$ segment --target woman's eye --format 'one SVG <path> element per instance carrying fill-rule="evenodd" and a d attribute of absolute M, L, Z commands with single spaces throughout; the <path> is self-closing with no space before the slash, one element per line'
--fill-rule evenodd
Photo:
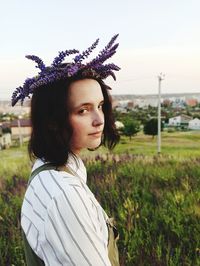
<path fill-rule="evenodd" d="M 78 113 L 80 114 L 84 114 L 87 110 L 88 109 L 81 109 L 81 111 L 80 109 Z"/>
<path fill-rule="evenodd" d="M 103 108 L 103 104 L 101 104 L 101 106 L 100 104 L 98 108 L 101 109 Z"/>

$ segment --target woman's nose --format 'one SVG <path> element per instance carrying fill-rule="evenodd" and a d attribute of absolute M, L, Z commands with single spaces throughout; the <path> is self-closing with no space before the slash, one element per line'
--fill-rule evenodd
<path fill-rule="evenodd" d="M 103 112 L 99 113 L 100 112 L 95 112 L 93 119 L 92 125 L 95 126 L 100 126 L 104 124 L 104 116 Z"/>

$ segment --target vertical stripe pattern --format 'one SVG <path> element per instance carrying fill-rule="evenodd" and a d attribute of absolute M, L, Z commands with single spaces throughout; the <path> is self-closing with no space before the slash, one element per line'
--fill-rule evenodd
<path fill-rule="evenodd" d="M 85 168 L 83 162 L 79 159 L 78 164 L 72 163 L 73 159 L 70 157 L 70 168 L 76 176 L 72 176 L 67 173 L 53 170 L 46 170 L 41 172 L 34 177 L 26 191 L 22 207 L 21 216 L 21 224 L 30 245 L 36 254 L 44 261 L 45 265 L 54 266 L 54 265 L 91 266 L 111 266 L 108 256 L 107 244 L 108 238 L 108 233 L 106 223 L 103 214 L 103 210 L 86 184 Z M 42 165 L 42 161 L 38 159 L 33 167 L 35 169 Z"/>

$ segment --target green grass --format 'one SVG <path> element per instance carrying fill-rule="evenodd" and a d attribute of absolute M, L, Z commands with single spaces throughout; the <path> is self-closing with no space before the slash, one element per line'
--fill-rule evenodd
<path fill-rule="evenodd" d="M 27 168 L 31 167 L 31 165 L 27 152 L 27 146 L 25 145 L 22 147 L 14 147 L 9 149 L 3 150 L 0 151 L 0 177 L 5 177 L 3 178 L 8 179 L 17 173 L 20 173 L 22 176 L 26 171 L 27 173 Z"/>
<path fill-rule="evenodd" d="M 195 158 L 186 158 L 181 160 L 177 160 L 172 156 L 163 155 L 159 156 L 153 156 L 143 155 L 135 157 L 127 154 L 119 156 L 117 163 L 115 156 L 109 159 L 99 158 L 96 163 L 90 164 L 86 160 L 86 165 L 88 165 L 88 180 L 91 187 L 99 200 L 105 208 L 107 212 L 116 218 L 117 223 L 120 234 L 119 246 L 120 250 L 121 265 L 157 266 L 200 265 L 199 249 L 200 245 L 200 225 L 199 221 L 200 215 L 200 178 L 199 159 Z"/>
<path fill-rule="evenodd" d="M 174 156 L 178 158 L 196 157 L 200 156 L 200 131 L 189 131 L 187 132 L 176 132 L 170 133 L 166 132 L 162 132 L 162 139 L 161 154 L 167 155 Z M 157 137 L 153 138 L 144 134 L 140 132 L 137 136 L 132 137 L 131 141 L 128 137 L 122 136 L 119 144 L 115 148 L 112 153 L 116 154 L 120 154 L 127 153 L 138 155 L 157 155 Z M 28 165 L 31 166 L 30 161 L 27 154 L 27 147 L 25 144 L 22 148 L 16 147 L 9 149 L 0 151 L 0 177 L 2 174 L 2 172 L 6 172 L 9 167 L 13 175 L 18 169 L 18 168 L 24 165 Z M 100 154 L 109 152 L 108 150 L 102 147 L 95 151 L 91 152 L 86 150 L 82 152 L 83 157 L 93 157 L 100 153 Z"/>
<path fill-rule="evenodd" d="M 165 155 L 169 155 L 181 158 L 192 157 L 200 156 L 200 132 L 192 131 L 187 132 L 182 132 L 172 133 L 162 132 L 161 139 L 161 153 Z M 129 138 L 122 137 L 119 145 L 116 146 L 114 153 L 120 153 L 118 154 L 124 153 L 124 151 L 128 152 L 132 154 L 157 155 L 157 137 L 152 138 L 151 136 L 144 135 L 143 133 L 139 133 L 138 135 L 129 140 Z"/>
<path fill-rule="evenodd" d="M 109 215 L 115 217 L 120 235 L 119 245 L 121 265 L 159 266 L 200 265 L 200 189 L 200 132 L 184 132 L 162 133 L 162 154 L 157 157 L 157 139 L 140 133 L 131 140 L 126 137 L 122 137 L 120 142 L 111 153 L 102 147 L 94 152 L 86 151 L 82 153 L 88 172 L 88 184 Z M 21 266 L 25 264 L 20 232 L 20 208 L 31 166 L 27 151 L 27 144 L 22 147 L 0 151 L 0 265 L 10 265 Z"/>

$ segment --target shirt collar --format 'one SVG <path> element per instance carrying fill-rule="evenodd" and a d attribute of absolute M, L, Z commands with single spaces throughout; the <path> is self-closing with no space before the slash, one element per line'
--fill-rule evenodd
<path fill-rule="evenodd" d="M 76 155 L 76 157 L 71 154 L 69 154 L 68 160 L 66 164 L 66 165 L 73 174 L 78 177 L 85 183 L 87 182 L 87 172 L 84 164 L 82 160 L 79 156 Z M 34 165 L 33 166 L 32 171 L 47 162 L 41 159 L 37 159 Z"/>
<path fill-rule="evenodd" d="M 73 173 L 80 178 L 86 183 L 87 181 L 87 172 L 84 164 L 82 160 L 79 156 L 74 157 L 74 156 L 70 154 L 66 165 L 68 166 L 70 170 L 72 170 Z"/>

